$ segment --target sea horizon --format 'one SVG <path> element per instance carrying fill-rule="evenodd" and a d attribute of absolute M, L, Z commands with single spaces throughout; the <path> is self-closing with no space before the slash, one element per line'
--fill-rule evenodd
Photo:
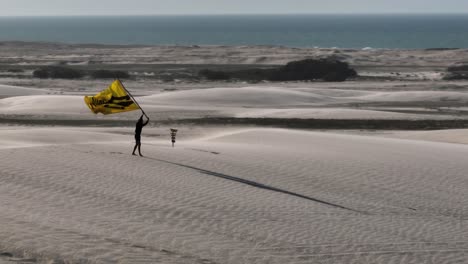
<path fill-rule="evenodd" d="M 424 16 L 441 16 L 464 15 L 468 15 L 468 12 L 441 13 L 433 12 L 435 13 L 421 12 L 383 12 L 379 13 L 373 12 L 367 12 L 339 13 L 338 12 L 332 13 L 309 13 L 307 12 L 301 13 L 296 13 L 195 13 L 191 14 L 177 13 L 151 14 L 82 14 L 74 14 L 70 15 L 58 14 L 27 15 L 0 15 L 0 18 L 7 17 L 143 17 L 147 16 L 151 17 L 164 16 L 293 16 L 297 15 L 316 16 L 342 15 L 347 16 L 359 16 L 363 15 L 368 16 L 374 16 L 397 15 L 405 16 L 409 15 Z"/>
<path fill-rule="evenodd" d="M 216 14 L 204 15 L 200 14 L 184 15 L 114 15 L 34 16 L 0 16 L 0 41 L 51 42 L 74 44 L 135 45 L 223 45 L 232 46 L 257 45 L 282 46 L 304 48 L 339 48 L 412 49 L 445 48 L 468 48 L 468 38 L 464 37 L 468 27 L 468 16 L 462 13 L 458 14 L 389 13 L 375 14 Z"/>

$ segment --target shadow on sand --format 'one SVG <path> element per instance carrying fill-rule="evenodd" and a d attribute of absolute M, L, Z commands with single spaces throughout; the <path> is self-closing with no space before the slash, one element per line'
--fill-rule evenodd
<path fill-rule="evenodd" d="M 204 174 L 224 179 L 244 184 L 263 189 L 281 193 L 309 200 L 315 202 L 341 209 L 348 210 L 353 212 L 362 214 L 363 212 L 325 201 L 307 196 L 293 192 L 277 188 L 256 182 L 220 173 L 199 168 L 183 164 L 155 158 L 148 157 L 144 156 L 143 158 L 149 159 L 170 164 L 186 168 L 192 169 Z"/>

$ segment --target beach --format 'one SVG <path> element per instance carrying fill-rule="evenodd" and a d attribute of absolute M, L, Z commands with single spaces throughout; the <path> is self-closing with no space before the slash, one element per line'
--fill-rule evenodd
<path fill-rule="evenodd" d="M 468 80 L 444 80 L 449 66 L 468 61 L 468 49 L 437 49 L 415 50 L 380 49 L 291 48 L 276 46 L 136 46 L 11 42 L 0 42 L 0 263 L 368 263 L 468 263 L 467 189 L 468 119 Z M 85 70 L 126 70 L 132 77 L 122 81 L 151 119 L 142 134 L 142 157 L 131 155 L 135 125 L 139 111 L 110 115 L 94 115 L 84 103 L 83 96 L 94 95 L 109 86 L 113 79 L 82 78 L 73 80 L 33 78 L 33 70 L 45 66 L 57 66 Z M 201 69 L 235 69 L 272 68 L 295 60 L 331 57 L 350 63 L 359 76 L 343 82 L 297 81 L 284 82 L 210 81 L 196 77 Z M 178 129 L 175 146 L 171 145 L 170 128 Z"/>

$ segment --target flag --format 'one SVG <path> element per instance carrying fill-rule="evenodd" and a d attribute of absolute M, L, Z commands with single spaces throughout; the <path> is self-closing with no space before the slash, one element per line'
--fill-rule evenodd
<path fill-rule="evenodd" d="M 119 80 L 115 80 L 109 87 L 101 92 L 94 96 L 85 96 L 84 99 L 85 102 L 94 114 L 101 113 L 105 115 L 110 114 L 123 112 L 136 110 L 140 109 L 139 107 L 130 97 Z"/>

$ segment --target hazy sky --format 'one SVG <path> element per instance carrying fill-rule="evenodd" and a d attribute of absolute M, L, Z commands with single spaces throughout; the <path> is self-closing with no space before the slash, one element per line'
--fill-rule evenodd
<path fill-rule="evenodd" d="M 0 16 L 37 15 L 127 15 L 152 14 L 232 14 L 285 13 L 468 13 L 468 0 L 0 0 Z"/>

